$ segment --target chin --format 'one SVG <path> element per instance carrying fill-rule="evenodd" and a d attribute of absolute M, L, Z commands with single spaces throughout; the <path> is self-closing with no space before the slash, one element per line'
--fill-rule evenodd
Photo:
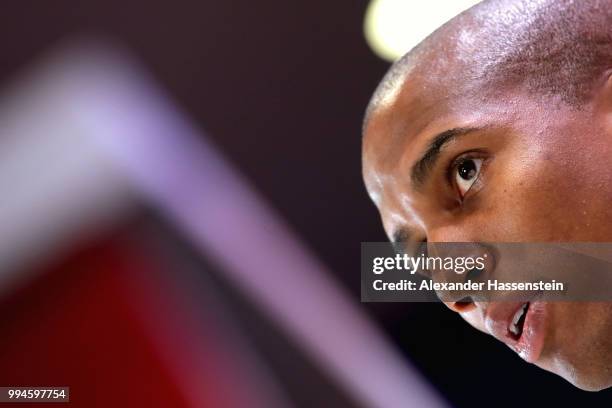
<path fill-rule="evenodd" d="M 598 391 L 612 387 L 612 303 L 604 302 L 560 302 L 554 304 L 552 308 L 550 327 L 555 329 L 548 332 L 546 345 L 536 365 L 560 376 L 579 389 L 587 391 Z"/>
<path fill-rule="evenodd" d="M 537 364 L 539 367 L 558 375 L 576 387 L 584 391 L 597 392 L 612 387 L 612 368 L 593 366 L 583 367 L 579 364 L 573 364 L 564 359 L 557 358 L 552 364 Z"/>
<path fill-rule="evenodd" d="M 562 376 L 564 378 L 576 387 L 584 391 L 595 392 L 603 390 L 608 388 L 612 386 L 612 384 L 607 380 L 597 379 L 586 377 L 579 376 L 575 377 L 569 376 L 570 377 Z"/>

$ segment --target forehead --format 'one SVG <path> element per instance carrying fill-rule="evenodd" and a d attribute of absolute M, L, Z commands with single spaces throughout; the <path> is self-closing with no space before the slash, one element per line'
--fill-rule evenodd
<path fill-rule="evenodd" d="M 415 136 L 447 126 L 442 131 L 455 127 L 466 126 L 465 122 L 474 119 L 467 117 L 476 115 L 486 110 L 483 101 L 488 100 L 487 109 L 499 110 L 499 106 L 508 102 L 508 95 L 499 95 L 505 92 L 490 86 L 488 77 L 475 68 L 483 63 L 476 38 L 481 36 L 482 27 L 474 20 L 472 15 L 466 14 L 457 17 L 438 30 L 392 67 L 379 87 L 383 92 L 376 91 L 373 101 L 375 106 L 368 116 L 368 122 L 364 130 L 364 165 L 377 164 L 381 169 L 396 164 L 399 155 L 404 153 L 408 144 L 413 145 L 413 141 L 419 141 Z M 372 149 L 376 149 L 376 155 L 370 155 Z M 379 159 L 370 163 L 370 157 Z M 419 146 L 409 146 L 413 149 Z"/>
<path fill-rule="evenodd" d="M 436 81 L 436 76 L 426 77 L 419 73 L 410 73 L 387 98 L 380 98 L 380 102 L 372 112 L 364 129 L 363 152 L 363 173 L 366 186 L 373 200 L 379 207 L 383 197 L 388 201 L 399 198 L 390 196 L 399 182 L 404 193 L 407 177 L 399 177 L 398 171 L 405 172 L 418 160 L 436 135 L 451 129 L 462 128 L 511 128 L 525 132 L 533 131 L 538 127 L 544 126 L 546 116 L 550 116 L 548 105 L 528 97 L 518 89 L 500 89 L 492 90 L 472 84 L 467 85 L 456 80 L 441 79 Z M 412 199 L 408 195 L 402 194 L 402 200 Z"/>
<path fill-rule="evenodd" d="M 494 103 L 486 108 L 475 103 L 468 91 L 462 92 L 456 83 L 436 79 L 440 76 L 427 78 L 418 72 L 412 72 L 402 81 L 396 81 L 395 88 L 388 89 L 387 94 L 379 98 L 375 107 L 370 114 L 364 130 L 363 149 L 363 167 L 366 184 L 370 192 L 376 191 L 383 181 L 392 182 L 392 179 L 385 180 L 398 166 L 400 162 L 416 158 L 419 152 L 423 151 L 430 141 L 427 135 L 434 135 L 443 131 L 459 127 L 467 127 L 483 118 L 486 113 L 489 117 L 501 107 Z"/>
<path fill-rule="evenodd" d="M 389 234 L 399 225 L 426 230 L 426 221 L 432 222 L 442 215 L 433 213 L 431 205 L 434 187 L 419 192 L 412 187 L 410 173 L 412 167 L 420 159 L 435 136 L 450 129 L 463 128 L 486 128 L 481 132 L 475 132 L 455 144 L 457 150 L 477 148 L 487 139 L 489 143 L 510 143 L 513 147 L 513 154 L 521 155 L 548 152 L 569 152 L 576 147 L 576 135 L 594 131 L 596 124 L 589 109 L 575 110 L 565 105 L 553 96 L 540 97 L 518 87 L 477 92 L 464 92 L 460 85 L 455 86 L 451 83 L 427 83 L 414 76 L 405 80 L 392 98 L 388 99 L 372 112 L 364 130 L 363 151 L 363 175 L 368 192 L 380 211 L 385 228 Z"/>

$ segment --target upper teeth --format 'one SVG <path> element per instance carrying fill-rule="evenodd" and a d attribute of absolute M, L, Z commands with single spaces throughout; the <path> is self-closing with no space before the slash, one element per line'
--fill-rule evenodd
<path fill-rule="evenodd" d="M 528 304 L 526 303 L 516 312 L 514 316 L 511 324 L 509 329 L 513 334 L 518 336 L 519 334 L 519 330 L 518 323 L 521 318 L 526 311 Z"/>

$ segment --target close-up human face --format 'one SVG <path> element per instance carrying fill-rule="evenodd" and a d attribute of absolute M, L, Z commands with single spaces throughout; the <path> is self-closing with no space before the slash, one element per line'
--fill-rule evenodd
<path fill-rule="evenodd" d="M 612 214 L 608 211 L 612 193 L 612 184 L 609 161 L 612 146 L 609 132 L 607 103 L 594 102 L 577 109 L 557 100 L 536 99 L 521 91 L 511 90 L 480 98 L 445 97 L 444 87 L 429 85 L 417 75 L 410 76 L 373 110 L 365 126 L 363 146 L 363 173 L 368 192 L 379 210 L 385 231 L 391 240 L 404 242 L 408 248 L 423 242 L 600 242 L 612 239 Z M 452 302 L 446 304 L 477 329 L 490 334 L 508 345 L 529 362 L 556 373 L 583 389 L 600 389 L 611 385 L 610 360 L 606 357 L 612 349 L 612 315 L 608 303 L 540 302 L 528 305 L 521 336 L 509 335 L 509 323 L 524 304 L 499 302 Z"/>

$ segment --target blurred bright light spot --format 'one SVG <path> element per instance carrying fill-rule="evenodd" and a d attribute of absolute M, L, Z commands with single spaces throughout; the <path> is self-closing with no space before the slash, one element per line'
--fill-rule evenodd
<path fill-rule="evenodd" d="M 479 0 L 429 0 L 425 1 L 405 0 L 371 0 L 365 15 L 364 29 L 367 42 L 376 54 L 385 60 L 394 61 L 410 50 L 440 26 L 461 12 L 479 2 Z"/>

